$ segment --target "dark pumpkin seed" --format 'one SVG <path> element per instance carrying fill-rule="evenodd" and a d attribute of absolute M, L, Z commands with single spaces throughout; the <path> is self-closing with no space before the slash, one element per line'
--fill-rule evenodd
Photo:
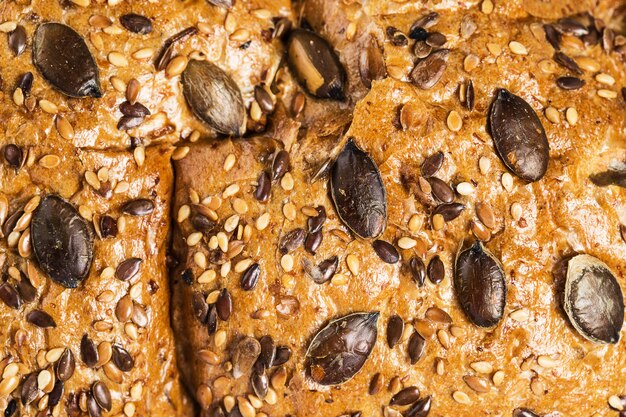
<path fill-rule="evenodd" d="M 428 181 L 431 187 L 433 196 L 443 203 L 452 203 L 454 200 L 454 191 L 450 185 L 444 181 L 436 177 L 429 177 Z"/>
<path fill-rule="evenodd" d="M 476 241 L 473 245 L 459 252 L 456 259 L 455 268 L 454 284 L 460 306 L 470 320 L 478 326 L 488 328 L 497 325 L 503 315 L 505 307 L 507 290 L 504 271 L 500 263 L 483 245 L 481 241 Z"/>
<path fill-rule="evenodd" d="M 260 276 L 261 272 L 260 267 L 258 263 L 254 263 L 249 267 L 247 269 L 242 275 L 241 280 L 241 289 L 248 291 L 252 290 L 256 286 Z"/>
<path fill-rule="evenodd" d="M 127 214 L 135 216 L 143 216 L 152 213 L 154 210 L 155 206 L 153 201 L 148 199 L 137 199 L 129 201 L 122 206 L 122 211 Z"/>
<path fill-rule="evenodd" d="M 254 92 L 255 90 L 255 99 L 261 109 L 265 114 L 271 114 L 274 110 L 274 103 L 270 95 L 264 87 L 260 86 L 256 86 Z"/>
<path fill-rule="evenodd" d="M 419 399 L 420 393 L 418 387 L 414 386 L 409 387 L 405 388 L 400 391 L 392 397 L 390 401 L 390 405 L 397 405 L 401 406 L 408 405 L 413 403 Z"/>
<path fill-rule="evenodd" d="M 576 77 L 564 76 L 557 78 L 556 82 L 557 86 L 565 90 L 576 90 L 582 88 L 585 84 L 584 80 Z"/>
<path fill-rule="evenodd" d="M 573 59 L 561 52 L 555 52 L 553 59 L 555 62 L 577 75 L 583 75 L 583 71 L 577 63 Z"/>
<path fill-rule="evenodd" d="M 18 25 L 15 30 L 8 33 L 8 45 L 11 51 L 17 56 L 22 54 L 26 48 L 27 44 L 27 35 L 25 30 L 23 26 Z"/>
<path fill-rule="evenodd" d="M 445 35 L 439 32 L 433 32 L 429 33 L 426 40 L 425 40 L 427 44 L 435 48 L 438 48 L 443 46 L 447 41 L 447 39 Z"/>
<path fill-rule="evenodd" d="M 198 292 L 195 292 L 192 298 L 192 309 L 196 318 L 200 323 L 205 324 L 207 319 L 209 307 L 204 295 Z"/>
<path fill-rule="evenodd" d="M 421 287 L 424 285 L 426 274 L 426 268 L 423 261 L 419 257 L 413 256 L 409 262 L 409 266 L 413 280 Z"/>
<path fill-rule="evenodd" d="M 420 360 L 423 355 L 425 349 L 426 341 L 418 332 L 414 332 L 410 338 L 408 344 L 407 350 L 409 354 L 410 361 L 412 365 L 416 364 Z"/>
<path fill-rule="evenodd" d="M 333 320 L 315 335 L 306 353 L 307 367 L 308 373 L 314 381 L 322 385 L 338 385 L 350 380 L 362 367 L 373 349 L 377 336 L 377 323 L 379 316 L 378 312 L 370 313 L 355 313 Z"/>
<path fill-rule="evenodd" d="M 261 349 L 257 362 L 261 368 L 265 369 L 269 369 L 273 364 L 276 353 L 276 346 L 272 337 L 268 335 L 264 335 L 266 336 L 261 337 L 259 341 Z"/>
<path fill-rule="evenodd" d="M 73 28 L 60 23 L 50 22 L 39 25 L 34 35 L 33 44 L 33 62 L 46 81 L 59 91 L 71 97 L 91 97 L 98 98 L 102 96 L 97 65 L 84 40 Z"/>
<path fill-rule="evenodd" d="M 122 347 L 116 344 L 112 345 L 112 360 L 116 367 L 123 372 L 129 372 L 133 369 L 134 365 L 134 360 L 128 351 Z"/>
<path fill-rule="evenodd" d="M 310 253 L 314 255 L 317 251 L 323 240 L 323 235 L 321 230 L 314 233 L 309 233 L 306 238 L 304 244 L 305 249 Z"/>
<path fill-rule="evenodd" d="M 295 29 L 291 33 L 287 42 L 288 60 L 290 67 L 304 89 L 310 94 L 319 98 L 327 98 L 335 100 L 344 100 L 347 75 L 336 53 L 325 39 L 310 31 L 302 29 Z"/>
<path fill-rule="evenodd" d="M 275 181 L 279 180 L 283 177 L 285 173 L 289 171 L 290 165 L 290 157 L 288 152 L 284 150 L 279 150 L 276 154 L 273 160 L 272 167 L 272 180 Z"/>
<path fill-rule="evenodd" d="M 529 409 L 525 408 L 518 408 L 513 411 L 513 417 L 541 417 L 540 415 Z"/>
<path fill-rule="evenodd" d="M 13 144 L 9 144 L 4 147 L 4 158 L 9 165 L 13 168 L 17 170 L 17 169 L 21 168 L 23 160 L 23 153 L 21 148 Z"/>
<path fill-rule="evenodd" d="M 72 351 L 68 348 L 63 352 L 56 365 L 56 373 L 57 377 L 60 381 L 64 382 L 70 379 L 74 373 L 75 367 L 75 360 Z"/>
<path fill-rule="evenodd" d="M 20 308 L 22 304 L 22 300 L 19 294 L 16 289 L 7 282 L 5 282 L 0 285 L 0 299 L 8 306 L 16 310 Z"/>
<path fill-rule="evenodd" d="M 212 335 L 216 333 L 217 329 L 218 322 L 217 321 L 217 309 L 215 305 L 216 304 L 210 304 L 209 307 L 207 315 L 207 330 L 209 335 Z"/>
<path fill-rule="evenodd" d="M 370 156 L 359 148 L 353 141 L 349 140 L 337 158 L 332 168 L 330 183 L 332 198 L 340 219 L 354 233 L 358 236 L 365 239 L 378 237 L 386 228 L 387 213 L 386 191 L 378 168 Z"/>
<path fill-rule="evenodd" d="M 427 417 L 430 411 L 432 402 L 431 395 L 426 397 L 418 400 L 404 413 L 404 417 Z"/>
<path fill-rule="evenodd" d="M 560 35 L 552 24 L 544 24 L 543 27 L 545 33 L 546 39 L 551 45 L 554 49 L 558 51 L 560 48 Z"/>
<path fill-rule="evenodd" d="M 100 218 L 100 224 L 99 224 L 101 236 L 102 238 L 115 237 L 118 231 L 117 226 L 117 220 L 107 215 L 105 215 Z"/>
<path fill-rule="evenodd" d="M 467 82 L 466 91 L 466 106 L 469 111 L 472 111 L 474 107 L 475 99 L 475 93 L 472 79 Z"/>
<path fill-rule="evenodd" d="M 427 178 L 434 176 L 438 172 L 442 165 L 445 157 L 443 152 L 439 151 L 427 157 L 423 162 L 421 166 L 421 170 L 422 176 Z"/>
<path fill-rule="evenodd" d="M 269 380 L 266 373 L 265 369 L 259 369 L 261 370 L 253 369 L 250 380 L 253 390 L 257 397 L 263 400 L 266 396 L 268 392 L 269 386 Z"/>
<path fill-rule="evenodd" d="M 240 89 L 230 76 L 217 66 L 206 61 L 191 60 L 182 74 L 183 94 L 189 106 L 195 115 L 218 133 L 238 137 L 244 134 L 246 123 L 246 112 Z"/>
<path fill-rule="evenodd" d="M 445 277 L 445 267 L 439 255 L 435 255 L 430 261 L 428 265 L 427 272 L 428 277 L 433 284 L 439 284 Z"/>
<path fill-rule="evenodd" d="M 30 281 L 26 276 L 22 275 L 21 279 L 17 285 L 17 290 L 21 298 L 24 302 L 29 303 L 35 301 L 37 297 L 37 291 Z"/>
<path fill-rule="evenodd" d="M 130 258 L 123 261 L 117 266 L 115 274 L 118 279 L 125 282 L 131 280 L 139 271 L 142 263 L 142 259 L 138 258 Z"/>
<path fill-rule="evenodd" d="M 147 116 L 151 114 L 148 108 L 142 104 L 138 102 L 132 104 L 126 100 L 119 105 L 120 112 L 126 116 L 129 116 L 135 118 L 142 118 Z"/>
<path fill-rule="evenodd" d="M 386 241 L 380 240 L 376 240 L 371 244 L 374 250 L 381 259 L 386 263 L 390 264 L 394 264 L 398 262 L 400 257 L 398 252 L 396 248 L 390 243 Z"/>
<path fill-rule="evenodd" d="M 26 318 L 28 322 L 40 328 L 46 329 L 47 328 L 55 328 L 56 324 L 53 318 L 47 313 L 41 310 L 32 310 L 27 314 Z"/>
<path fill-rule="evenodd" d="M 85 395 L 87 395 L 86 406 L 87 404 L 87 410 L 89 417 L 101 417 L 102 413 L 102 411 L 100 407 L 95 399 L 91 393 L 92 392 L 89 392 Z"/>
<path fill-rule="evenodd" d="M 64 392 L 64 384 L 61 380 L 57 380 L 54 385 L 52 390 L 49 394 L 48 401 L 48 406 L 53 407 L 57 405 L 60 401 L 63 396 Z"/>
<path fill-rule="evenodd" d="M 433 210 L 433 215 L 439 214 L 443 216 L 443 219 L 447 222 L 451 221 L 459 217 L 461 213 L 465 210 L 465 206 L 460 203 L 451 203 L 447 204 L 442 204 L 436 207 L 434 211 Z"/>
<path fill-rule="evenodd" d="M 304 242 L 307 235 L 306 231 L 301 228 L 297 228 L 286 233 L 281 239 L 278 247 L 281 254 L 286 254 L 291 252 L 295 250 L 301 246 Z"/>
<path fill-rule="evenodd" d="M 383 52 L 374 36 L 370 36 L 365 47 L 364 47 L 359 56 L 359 75 L 364 86 L 369 89 L 372 85 L 372 81 L 384 79 L 387 74 Z"/>
<path fill-rule="evenodd" d="M 609 343 L 616 344 L 620 338 L 620 334 L 624 321 L 624 301 L 621 287 L 615 276 L 606 264 L 594 257 L 587 255 L 578 255 L 569 260 L 565 286 L 564 309 L 571 323 L 578 332 L 587 339 L 597 343 Z"/>
<path fill-rule="evenodd" d="M 291 357 L 292 353 L 291 349 L 287 346 L 278 346 L 276 349 L 276 354 L 272 365 L 273 367 L 277 367 L 284 364 L 284 363 L 288 362 Z"/>
<path fill-rule="evenodd" d="M 390 348 L 393 348 L 400 340 L 404 331 L 404 322 L 401 317 L 397 315 L 392 315 L 389 320 L 387 327 L 387 342 Z"/>
<path fill-rule="evenodd" d="M 543 177 L 547 169 L 549 157 L 549 146 L 545 132 L 540 120 L 532 108 L 526 101 L 504 89 L 500 89 L 489 113 L 489 124 L 494 143 L 500 157 L 508 168 L 515 174 L 526 181 L 537 181 Z"/>
<path fill-rule="evenodd" d="M 264 171 L 260 175 L 257 181 L 257 186 L 254 192 L 254 197 L 259 201 L 264 202 L 268 200 L 271 193 L 271 182 L 270 175 Z"/>
<path fill-rule="evenodd" d="M 33 402 L 37 397 L 39 393 L 37 377 L 38 376 L 37 372 L 33 372 L 27 376 L 22 384 L 21 391 L 21 403 L 25 406 Z"/>
<path fill-rule="evenodd" d="M 133 33 L 142 34 L 148 34 L 152 32 L 152 21 L 145 16 L 133 13 L 121 15 L 120 20 L 121 25 L 129 31 Z"/>
<path fill-rule="evenodd" d="M 309 233 L 316 233 L 321 230 L 323 225 L 327 219 L 326 211 L 324 206 L 319 206 L 315 208 L 317 209 L 318 215 L 314 216 L 308 218 L 307 223 Z"/>
<path fill-rule="evenodd" d="M 108 388 L 105 383 L 101 381 L 97 381 L 92 385 L 91 392 L 94 398 L 100 407 L 101 408 L 106 411 L 111 411 L 112 403 L 111 394 Z"/>
<path fill-rule="evenodd" d="M 220 293 L 216 302 L 216 311 L 218 316 L 221 320 L 226 321 L 229 319 L 232 312 L 233 307 L 232 298 L 229 292 L 225 287 L 220 292 Z"/>
<path fill-rule="evenodd" d="M 81 356 L 81 360 L 90 368 L 94 368 L 99 360 L 99 354 L 95 344 L 88 336 L 87 334 L 84 334 L 81 340 L 80 347 Z"/>
<path fill-rule="evenodd" d="M 258 340 L 252 337 L 246 336 L 238 342 L 233 350 L 232 359 L 233 370 L 232 370 L 234 378 L 238 378 L 242 375 L 247 374 L 251 371 L 259 356 L 261 351 L 261 346 Z"/>
<path fill-rule="evenodd" d="M 437 84 L 444 74 L 447 67 L 447 63 L 449 52 L 447 49 L 442 49 L 431 53 L 423 59 L 417 62 L 410 74 L 411 81 L 419 88 L 426 90 L 433 88 Z"/>

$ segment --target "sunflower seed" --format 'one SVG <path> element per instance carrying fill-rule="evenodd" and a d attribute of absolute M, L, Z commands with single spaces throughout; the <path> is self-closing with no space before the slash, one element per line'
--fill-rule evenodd
<path fill-rule="evenodd" d="M 256 286 L 260 276 L 261 272 L 260 267 L 258 263 L 254 263 L 242 274 L 241 281 L 241 288 L 246 291 L 250 291 Z"/>
<path fill-rule="evenodd" d="M 195 115 L 218 133 L 238 137 L 244 134 L 246 123 L 246 113 L 241 93 L 239 87 L 223 70 L 207 61 L 190 60 L 182 74 L 183 93 L 186 100 Z"/>
<path fill-rule="evenodd" d="M 404 322 L 400 316 L 396 315 L 392 315 L 389 320 L 387 327 L 387 341 L 390 348 L 393 348 L 400 340 L 404 331 Z"/>
<path fill-rule="evenodd" d="M 129 372 L 133 369 L 134 365 L 134 361 L 132 357 L 127 350 L 118 345 L 114 344 L 112 347 L 112 360 L 115 365 L 120 371 L 125 372 Z"/>
<path fill-rule="evenodd" d="M 394 264 L 398 262 L 400 257 L 398 252 L 396 248 L 390 243 L 386 241 L 380 240 L 376 240 L 371 244 L 374 250 L 381 259 L 386 263 L 390 264 Z"/>
<path fill-rule="evenodd" d="M 303 244 L 306 237 L 306 233 L 304 229 L 300 228 L 297 228 L 285 234 L 281 239 L 278 247 L 281 254 L 286 254 L 291 252 L 295 250 Z"/>
<path fill-rule="evenodd" d="M 39 393 L 37 377 L 37 373 L 33 372 L 26 377 L 22 385 L 21 390 L 21 403 L 25 406 L 33 402 L 37 397 Z"/>
<path fill-rule="evenodd" d="M 579 65 L 573 59 L 561 52 L 555 52 L 553 59 L 554 61 L 563 67 L 571 71 L 577 75 L 583 75 L 583 72 Z"/>
<path fill-rule="evenodd" d="M 585 81 L 579 78 L 575 77 L 568 76 L 565 76 L 557 78 L 556 83 L 559 87 L 565 90 L 576 90 L 581 88 L 585 85 Z"/>
<path fill-rule="evenodd" d="M 317 251 L 323 240 L 323 235 L 321 230 L 314 233 L 309 233 L 306 238 L 304 244 L 305 249 L 310 253 L 314 255 Z"/>
<path fill-rule="evenodd" d="M 128 202 L 123 205 L 121 209 L 124 213 L 135 216 L 143 216 L 149 214 L 154 210 L 155 206 L 153 201 L 148 199 L 136 199 Z"/>
<path fill-rule="evenodd" d="M 577 255 L 568 261 L 567 276 L 565 286 L 564 309 L 573 326 L 582 336 L 596 343 L 618 343 L 624 320 L 624 302 L 621 288 L 615 276 L 606 264 L 594 257 L 587 255 Z"/>
<path fill-rule="evenodd" d="M 498 260 L 486 249 L 480 241 L 476 241 L 473 245 L 459 252 L 456 259 L 455 268 L 454 284 L 458 299 L 462 309 L 471 321 L 479 327 L 493 327 L 501 320 L 505 307 L 507 290 L 503 268 Z"/>
<path fill-rule="evenodd" d="M 447 222 L 451 221 L 455 219 L 465 210 L 465 206 L 460 203 L 450 203 L 448 204 L 442 204 L 436 207 L 433 212 L 433 216 L 441 215 L 444 221 Z"/>
<path fill-rule="evenodd" d="M 403 406 L 408 405 L 413 403 L 419 399 L 420 393 L 418 387 L 414 386 L 409 387 L 405 388 L 400 391 L 392 397 L 389 404 L 392 405 L 396 405 Z"/>
<path fill-rule="evenodd" d="M 25 30 L 23 26 L 17 25 L 15 29 L 8 33 L 8 44 L 11 51 L 17 56 L 22 54 L 26 48 L 27 44 L 27 35 Z"/>
<path fill-rule="evenodd" d="M 49 83 L 62 93 L 71 97 L 91 97 L 98 98 L 102 96 L 97 65 L 84 40 L 73 28 L 60 23 L 51 22 L 40 24 L 35 33 L 33 41 L 33 63 Z"/>
<path fill-rule="evenodd" d="M 22 301 L 20 296 L 16 289 L 7 282 L 5 282 L 0 285 L 0 299 L 8 306 L 16 310 L 20 308 L 22 304 Z"/>
<path fill-rule="evenodd" d="M 409 354 L 411 364 L 414 365 L 420 360 L 423 355 L 425 348 L 426 341 L 418 332 L 414 332 L 410 338 L 408 344 L 407 350 Z"/>
<path fill-rule="evenodd" d="M 236 379 L 251 371 L 259 356 L 261 351 L 261 345 L 255 338 L 249 337 L 245 337 L 238 342 L 233 351 L 232 360 L 233 367 L 232 371 L 233 375 Z"/>
<path fill-rule="evenodd" d="M 433 284 L 439 284 L 445 277 L 445 267 L 439 255 L 435 255 L 430 261 L 427 268 L 427 275 L 430 280 Z"/>
<path fill-rule="evenodd" d="M 373 349 L 377 336 L 377 324 L 379 313 L 373 312 L 371 313 L 355 313 L 333 320 L 315 335 L 306 353 L 308 373 L 314 381 L 322 385 L 339 385 L 351 379 L 362 367 Z"/>
<path fill-rule="evenodd" d="M 126 282 L 132 279 L 139 271 L 143 260 L 139 258 L 130 258 L 121 262 L 117 267 L 115 272 L 115 276 L 120 280 Z"/>
<path fill-rule="evenodd" d="M 438 172 L 442 165 L 444 161 L 444 152 L 439 151 L 427 157 L 424 161 L 421 166 L 421 172 L 423 177 L 427 178 L 432 177 Z"/>
<path fill-rule="evenodd" d="M 56 365 L 56 373 L 58 380 L 64 382 L 68 380 L 73 375 L 75 368 L 75 362 L 74 357 L 72 352 L 69 348 L 64 350 Z"/>
<path fill-rule="evenodd" d="M 319 206 L 315 208 L 317 214 L 308 218 L 307 222 L 308 230 L 310 234 L 317 233 L 320 231 L 327 218 L 326 211 L 324 206 Z"/>
<path fill-rule="evenodd" d="M 254 192 L 254 197 L 259 201 L 264 202 L 268 200 L 271 194 L 271 182 L 270 175 L 265 171 L 260 174 L 260 175 L 257 181 L 258 185 Z"/>
<path fill-rule="evenodd" d="M 447 67 L 447 61 L 450 50 L 442 49 L 432 53 L 417 63 L 409 75 L 412 81 L 418 88 L 426 90 L 433 88 L 439 81 L 442 77 Z"/>
<path fill-rule="evenodd" d="M 409 266 L 413 279 L 421 288 L 424 284 L 426 275 L 426 269 L 424 263 L 420 258 L 416 257 L 412 257 L 409 262 Z"/>
<path fill-rule="evenodd" d="M 432 400 L 430 395 L 426 397 L 418 400 L 404 413 L 404 417 L 427 417 L 430 411 L 431 407 Z"/>
<path fill-rule="evenodd" d="M 223 288 L 220 292 L 216 304 L 216 311 L 218 316 L 221 320 L 226 321 L 229 319 L 233 309 L 232 300 L 230 294 L 226 288 Z"/>
<path fill-rule="evenodd" d="M 538 117 L 530 105 L 521 98 L 504 89 L 500 89 L 489 113 L 489 125 L 494 142 L 499 155 L 507 167 L 520 178 L 531 182 L 541 179 L 546 172 L 549 158 L 549 146 L 545 132 Z"/>
<path fill-rule="evenodd" d="M 121 16 L 119 20 L 122 26 L 131 32 L 139 34 L 148 34 L 152 32 L 152 21 L 146 17 L 138 14 L 130 13 Z"/>
<path fill-rule="evenodd" d="M 96 366 L 99 360 L 99 354 L 97 349 L 93 341 L 89 338 L 87 334 L 84 334 L 81 340 L 80 347 L 81 359 L 88 367 L 92 368 Z"/>
<path fill-rule="evenodd" d="M 327 98 L 337 100 L 343 100 L 345 96 L 346 81 L 347 77 L 345 71 L 337 55 L 327 41 L 313 32 L 302 29 L 295 29 L 291 33 L 287 42 L 288 59 L 289 65 L 303 87 L 308 93 L 319 98 Z"/>
<path fill-rule="evenodd" d="M 94 398 L 100 407 L 107 412 L 111 411 L 112 403 L 111 394 L 107 386 L 101 381 L 97 381 L 92 385 L 91 392 Z"/>

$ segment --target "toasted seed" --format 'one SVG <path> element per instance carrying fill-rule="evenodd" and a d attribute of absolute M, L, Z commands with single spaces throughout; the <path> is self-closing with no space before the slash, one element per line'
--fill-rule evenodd
<path fill-rule="evenodd" d="M 63 93 L 71 97 L 91 97 L 98 98 L 102 96 L 99 79 L 98 68 L 84 40 L 73 28 L 60 23 L 50 22 L 39 25 L 34 35 L 33 42 L 33 63 L 51 85 Z"/>
<path fill-rule="evenodd" d="M 504 89 L 500 89 L 489 113 L 489 124 L 496 148 L 505 165 L 521 178 L 530 181 L 536 181 L 542 178 L 547 169 L 549 157 L 549 147 L 546 135 L 539 119 L 534 111 L 526 101 Z"/>
<path fill-rule="evenodd" d="M 38 378 L 37 373 L 33 372 L 26 377 L 22 385 L 21 390 L 21 403 L 25 406 L 33 402 L 37 397 L 40 392 L 38 386 Z M 16 379 L 19 381 L 19 378 Z"/>
<path fill-rule="evenodd" d="M 479 393 L 489 392 L 488 382 L 484 378 L 476 376 L 467 375 L 462 378 L 468 386 L 473 390 Z"/>
<path fill-rule="evenodd" d="M 288 60 L 290 66 L 300 82 L 307 92 L 319 98 L 328 98 L 336 100 L 343 100 L 345 96 L 346 80 L 346 73 L 337 55 L 325 39 L 310 31 L 295 28 L 291 33 L 287 42 Z"/>
<path fill-rule="evenodd" d="M 258 185 L 253 194 L 255 198 L 259 201 L 263 202 L 268 200 L 271 194 L 271 184 L 270 175 L 264 170 L 260 175 L 257 181 Z"/>
<path fill-rule="evenodd" d="M 585 85 L 585 81 L 579 78 L 575 77 L 568 76 L 559 77 L 556 81 L 557 86 L 565 90 L 576 90 L 581 88 Z"/>
<path fill-rule="evenodd" d="M 187 66 L 189 61 L 187 57 L 182 55 L 180 55 L 171 59 L 167 65 L 165 71 L 166 77 L 171 78 L 177 76 L 183 73 L 183 72 Z"/>
<path fill-rule="evenodd" d="M 403 389 L 393 396 L 390 401 L 389 405 L 397 405 L 401 406 L 408 405 L 413 403 L 419 399 L 420 393 L 419 389 L 415 386 L 411 386 Z"/>
<path fill-rule="evenodd" d="M 427 275 L 433 284 L 439 284 L 445 277 L 445 267 L 439 255 L 435 255 L 428 264 L 427 271 Z"/>
<path fill-rule="evenodd" d="M 413 278 L 416 283 L 421 287 L 424 285 L 425 278 L 426 274 L 426 270 L 425 266 L 423 262 L 420 258 L 416 257 L 412 257 L 409 263 L 410 270 Z"/>
<path fill-rule="evenodd" d="M 67 381 L 73 374 L 75 369 L 75 362 L 74 357 L 71 350 L 69 348 L 64 350 L 56 365 L 56 374 L 58 379 L 63 382 Z"/>
<path fill-rule="evenodd" d="M 13 53 L 17 56 L 22 54 L 26 48 L 27 44 L 27 35 L 25 30 L 23 26 L 17 24 L 16 28 L 8 33 L 8 43 L 9 47 Z"/>
<path fill-rule="evenodd" d="M 413 365 L 419 361 L 423 355 L 425 349 L 426 341 L 418 332 L 412 334 L 409 340 L 407 350 L 408 351 L 411 364 Z"/>
<path fill-rule="evenodd" d="M 139 258 L 130 258 L 123 261 L 116 267 L 115 276 L 120 280 L 125 282 L 131 280 L 139 271 L 143 260 Z"/>
<path fill-rule="evenodd" d="M 471 400 L 469 396 L 465 393 L 461 391 L 455 391 L 452 395 L 453 399 L 458 403 L 468 405 L 466 404 L 471 404 Z"/>
<path fill-rule="evenodd" d="M 509 44 L 510 51 L 517 55 L 528 55 L 528 51 L 526 47 L 522 44 L 519 42 L 515 41 L 511 41 Z"/>
<path fill-rule="evenodd" d="M 583 75 L 583 71 L 576 62 L 571 58 L 561 52 L 555 52 L 553 59 L 554 61 L 563 67 L 571 71 L 577 75 Z"/>
<path fill-rule="evenodd" d="M 496 226 L 496 221 L 494 212 L 490 204 L 485 202 L 481 202 L 476 204 L 476 212 L 477 216 L 482 223 L 489 228 L 493 230 Z"/>
<path fill-rule="evenodd" d="M 446 69 L 449 50 L 445 49 L 441 49 L 432 53 L 417 63 L 414 67 L 410 74 L 411 81 L 418 87 L 425 90 L 433 88 L 439 81 L 442 77 Z"/>
<path fill-rule="evenodd" d="M 246 113 L 240 90 L 233 80 L 220 68 L 206 61 L 190 60 L 182 74 L 183 92 L 186 100 L 195 115 L 220 134 L 236 136 L 242 136 L 245 130 Z"/>
<path fill-rule="evenodd" d="M 438 172 L 442 165 L 444 160 L 444 156 L 443 152 L 439 151 L 431 155 L 425 159 L 421 166 L 421 170 L 422 176 L 427 178 L 434 176 Z"/>
<path fill-rule="evenodd" d="M 129 372 L 134 366 L 134 361 L 132 357 L 127 350 L 118 345 L 114 344 L 112 347 L 112 360 L 116 367 L 123 372 Z"/>
<path fill-rule="evenodd" d="M 99 360 L 99 354 L 95 345 L 93 341 L 89 338 L 87 334 L 84 334 L 81 340 L 80 347 L 81 359 L 88 367 L 92 368 L 96 366 Z"/>
<path fill-rule="evenodd" d="M 393 348 L 400 340 L 404 331 L 404 322 L 400 316 L 396 315 L 392 315 L 389 320 L 387 327 L 387 342 L 390 348 Z"/>
<path fill-rule="evenodd" d="M 375 36 L 371 35 L 365 47 L 361 52 L 359 58 L 359 72 L 362 83 L 367 88 L 371 88 L 372 81 L 383 79 L 386 75 L 387 72 L 383 52 L 381 49 Z"/>
<path fill-rule="evenodd" d="M 376 239 L 372 244 L 374 250 L 381 259 L 386 263 L 390 264 L 394 264 L 398 262 L 400 257 L 398 252 L 396 248 L 390 243 L 383 240 Z"/>
<path fill-rule="evenodd" d="M 259 279 L 261 272 L 260 267 L 258 263 L 254 263 L 244 272 L 241 278 L 241 289 L 248 291 L 254 289 Z"/>
<path fill-rule="evenodd" d="M 437 206 L 433 212 L 433 217 L 438 215 L 442 217 L 445 222 L 449 222 L 455 219 L 460 216 L 465 209 L 464 205 L 460 203 L 451 203 L 447 204 L 442 204 Z"/>
<path fill-rule="evenodd" d="M 146 17 L 138 14 L 131 13 L 120 16 L 120 22 L 122 26 L 131 32 L 139 34 L 149 34 L 152 30 L 152 21 Z"/>
<path fill-rule="evenodd" d="M 427 417 L 430 411 L 432 402 L 431 396 L 427 396 L 418 400 L 405 412 L 404 417 Z"/>
<path fill-rule="evenodd" d="M 579 118 L 577 110 L 573 107 L 569 107 L 566 111 L 566 119 L 571 126 L 575 126 L 577 123 Z"/>
<path fill-rule="evenodd" d="M 101 408 L 107 412 L 111 410 L 112 404 L 111 394 L 107 386 L 101 381 L 97 381 L 92 385 L 91 392 L 95 400 Z"/>
<path fill-rule="evenodd" d="M 622 411 L 626 409 L 626 397 L 620 397 L 616 395 L 613 395 L 609 397 L 608 402 L 609 406 L 613 409 L 618 411 Z"/>
<path fill-rule="evenodd" d="M 601 89 L 597 90 L 597 95 L 600 97 L 608 99 L 615 99 L 617 96 L 617 92 L 611 90 L 605 89 Z"/>
<path fill-rule="evenodd" d="M 137 200 L 132 200 L 124 204 L 121 209 L 124 213 L 129 214 L 135 216 L 143 216 L 149 214 L 154 210 L 155 206 L 153 201 L 148 199 L 135 199 Z"/>
<path fill-rule="evenodd" d="M 55 328 L 56 324 L 53 318 L 47 313 L 41 310 L 31 310 L 26 316 L 27 321 L 32 324 L 40 328 L 46 329 L 47 328 Z"/>
<path fill-rule="evenodd" d="M 432 189 L 432 194 L 439 200 L 444 203 L 451 203 L 454 199 L 454 192 L 451 186 L 442 180 L 436 177 L 429 177 L 428 181 Z"/>
<path fill-rule="evenodd" d="M 7 282 L 3 282 L 5 283 L 0 284 L 0 299 L 8 306 L 14 309 L 19 309 L 22 304 L 22 300 L 19 294 L 16 289 Z"/>

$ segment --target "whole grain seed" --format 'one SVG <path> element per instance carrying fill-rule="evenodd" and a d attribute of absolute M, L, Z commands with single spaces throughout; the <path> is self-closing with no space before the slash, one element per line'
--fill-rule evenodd
<path fill-rule="evenodd" d="M 434 214 L 432 217 L 431 221 L 432 223 L 433 229 L 437 231 L 442 230 L 445 226 L 445 220 L 443 215 L 441 214 Z"/>
<path fill-rule="evenodd" d="M 187 56 L 180 55 L 171 59 L 167 65 L 165 71 L 166 77 L 171 78 L 177 76 L 183 73 L 183 72 L 187 66 L 188 62 L 189 62 Z"/>
<path fill-rule="evenodd" d="M 68 140 L 72 140 L 74 136 L 74 130 L 72 126 L 68 120 L 62 114 L 57 114 L 55 118 L 55 126 L 60 136 L 64 139 Z"/>
<path fill-rule="evenodd" d="M 511 205 L 510 209 L 511 215 L 513 219 L 513 220 L 518 221 L 521 219 L 523 213 L 523 209 L 520 203 L 515 202 Z"/>
<path fill-rule="evenodd" d="M 400 391 L 392 397 L 389 404 L 392 405 L 397 405 L 402 406 L 411 404 L 415 402 L 419 398 L 420 394 L 418 387 L 414 386 L 409 387 L 405 388 Z"/>
<path fill-rule="evenodd" d="M 89 338 L 87 334 L 84 334 L 81 340 L 80 347 L 81 359 L 87 366 L 91 368 L 95 367 L 99 360 L 99 355 L 95 345 L 93 341 Z"/>
<path fill-rule="evenodd" d="M 608 74 L 604 73 L 600 73 L 595 76 L 596 81 L 603 84 L 610 86 L 614 85 L 615 83 L 615 79 L 611 76 Z"/>
<path fill-rule="evenodd" d="M 292 176 L 291 173 L 287 172 L 283 177 L 280 182 L 281 186 L 285 191 L 289 191 L 293 189 L 295 184 Z"/>
<path fill-rule="evenodd" d="M 228 262 L 223 263 L 220 268 L 220 275 L 222 278 L 226 278 L 230 272 L 232 264 L 229 260 Z"/>
<path fill-rule="evenodd" d="M 411 335 L 408 344 L 407 349 L 409 356 L 411 365 L 415 364 L 420 360 L 423 355 L 425 348 L 426 344 L 426 340 L 424 338 L 420 333 L 416 332 Z"/>
<path fill-rule="evenodd" d="M 582 75 L 583 73 L 582 69 L 579 66 L 573 59 L 566 55 L 562 52 L 555 52 L 553 59 L 556 63 L 578 75 Z M 568 39 L 567 37 L 563 39 Z"/>
<path fill-rule="evenodd" d="M 559 365 L 559 361 L 548 355 L 541 355 L 537 357 L 537 363 L 542 367 L 548 369 L 554 368 L 558 366 Z"/>
<path fill-rule="evenodd" d="M 600 64 L 595 60 L 593 58 L 587 57 L 582 56 L 577 58 L 576 61 L 581 68 L 587 71 L 592 72 L 596 72 L 600 70 Z"/>
<path fill-rule="evenodd" d="M 403 334 L 405 326 L 404 327 L 404 322 L 401 317 L 397 315 L 390 316 L 387 326 L 387 342 L 389 347 L 392 348 L 397 345 L 401 338 Z"/>

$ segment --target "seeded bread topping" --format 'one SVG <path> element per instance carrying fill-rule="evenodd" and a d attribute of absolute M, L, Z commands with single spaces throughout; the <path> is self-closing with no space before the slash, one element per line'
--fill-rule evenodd
<path fill-rule="evenodd" d="M 0 31 L 6 34 L 0 88 L 2 164 L 0 168 L 0 314 L 6 325 L 0 329 L 0 410 L 7 416 L 345 416 L 424 417 L 480 414 L 512 417 L 626 415 L 626 353 L 623 342 L 626 237 L 624 137 L 625 4 L 614 0 L 426 2 L 400 1 L 174 1 L 67 0 L 4 3 L 1 9 Z"/>

